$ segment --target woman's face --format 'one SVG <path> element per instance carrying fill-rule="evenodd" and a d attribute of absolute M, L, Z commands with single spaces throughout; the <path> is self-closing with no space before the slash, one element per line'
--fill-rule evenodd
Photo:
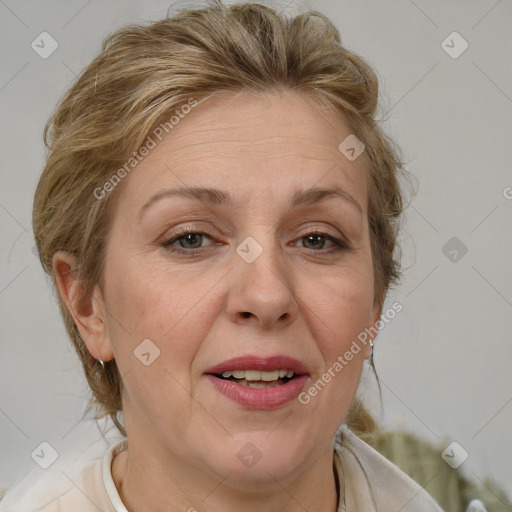
<path fill-rule="evenodd" d="M 350 408 L 369 349 L 365 346 L 339 371 L 332 370 L 363 330 L 375 324 L 379 313 L 374 305 L 374 288 L 367 214 L 367 191 L 362 157 L 351 162 L 337 147 L 352 131 L 333 113 L 317 105 L 311 98 L 290 92 L 259 95 L 225 93 L 193 108 L 124 179 L 115 204 L 113 222 L 106 252 L 103 295 L 107 316 L 108 335 L 100 350 L 105 360 L 110 348 L 123 380 L 123 404 L 128 437 L 133 448 L 151 454 L 153 458 L 174 460 L 184 468 L 198 468 L 212 475 L 228 475 L 239 482 L 286 478 L 293 471 L 303 471 L 331 449 L 331 439 Z M 308 400 L 304 393 L 328 372 L 335 375 Z M 293 370 L 296 376 L 287 383 L 271 370 Z M 307 192 L 317 188 L 342 190 L 341 194 L 316 195 Z M 208 188 L 214 192 L 173 193 L 181 189 Z M 219 373 L 240 370 L 229 379 Z"/>

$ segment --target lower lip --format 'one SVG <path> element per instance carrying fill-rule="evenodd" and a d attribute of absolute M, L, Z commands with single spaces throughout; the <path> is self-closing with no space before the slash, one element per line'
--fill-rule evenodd
<path fill-rule="evenodd" d="M 258 389 L 250 388 L 232 381 L 222 379 L 210 374 L 205 375 L 215 387 L 219 391 L 228 398 L 248 409 L 268 410 L 277 408 L 298 397 L 309 377 L 305 375 L 298 376 L 286 383 L 273 387 L 262 388 Z"/>

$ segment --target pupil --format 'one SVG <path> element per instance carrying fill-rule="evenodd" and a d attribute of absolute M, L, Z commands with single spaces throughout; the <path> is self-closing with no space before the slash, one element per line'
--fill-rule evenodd
<path fill-rule="evenodd" d="M 199 245 L 200 247 L 201 238 L 199 238 L 203 235 L 193 234 L 188 234 L 183 237 L 185 241 L 185 244 L 187 244 L 190 242 L 193 246 L 194 242 L 194 239 L 196 239 L 196 236 L 199 241 Z"/>
<path fill-rule="evenodd" d="M 316 240 L 323 238 L 319 235 L 309 235 L 307 236 L 308 242 L 308 243 L 313 239 L 318 239 Z"/>

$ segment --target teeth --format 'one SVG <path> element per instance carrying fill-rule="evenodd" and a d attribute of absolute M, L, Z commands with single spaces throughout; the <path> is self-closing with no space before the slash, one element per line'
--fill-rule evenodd
<path fill-rule="evenodd" d="M 242 370 L 226 371 L 222 373 L 222 377 L 226 378 L 233 377 L 237 379 L 244 379 L 248 381 L 262 381 L 269 382 L 277 380 L 285 377 L 287 378 L 291 378 L 294 376 L 294 372 L 292 370 L 280 369 L 281 370 L 268 371 L 246 370 Z"/>
<path fill-rule="evenodd" d="M 240 373 L 244 373 L 244 379 L 248 381 L 262 381 L 260 380 L 268 381 L 277 380 L 277 371 L 268 372 L 264 372 L 252 370 L 248 370 Z"/>
<path fill-rule="evenodd" d="M 238 383 L 247 387 L 255 389 L 270 388 L 279 386 L 278 382 L 274 382 L 266 384 L 262 382 L 255 382 L 245 381 L 245 380 Z"/>

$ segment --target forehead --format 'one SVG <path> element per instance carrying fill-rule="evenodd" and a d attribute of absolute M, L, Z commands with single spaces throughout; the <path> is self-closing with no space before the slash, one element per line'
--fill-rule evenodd
<path fill-rule="evenodd" d="M 166 188 L 197 186 L 229 189 L 243 201 L 254 195 L 275 199 L 299 187 L 341 185 L 357 198 L 366 211 L 366 183 L 363 158 L 350 162 L 337 147 L 351 132 L 350 128 L 338 113 L 317 103 L 312 96 L 288 91 L 261 93 L 226 92 L 208 99 L 180 117 L 179 122 L 136 167 L 125 181 L 121 200 L 140 207 L 150 195 Z"/>

